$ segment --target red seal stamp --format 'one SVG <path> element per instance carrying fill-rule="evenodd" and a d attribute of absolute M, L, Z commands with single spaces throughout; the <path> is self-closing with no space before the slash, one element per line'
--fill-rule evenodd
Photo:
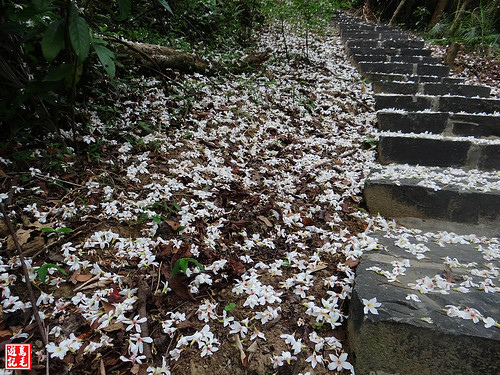
<path fill-rule="evenodd" d="M 27 343 L 18 344 L 14 343 L 5 343 L 5 370 L 31 370 L 31 344 Z"/>

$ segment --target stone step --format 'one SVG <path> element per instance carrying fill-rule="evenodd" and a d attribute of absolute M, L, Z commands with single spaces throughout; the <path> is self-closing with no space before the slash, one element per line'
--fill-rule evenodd
<path fill-rule="evenodd" d="M 360 47 L 351 47 L 353 46 L 347 48 L 350 55 L 374 55 L 397 56 L 401 55 L 406 56 L 431 56 L 431 51 L 427 49 L 415 48 L 382 48 Z"/>
<path fill-rule="evenodd" d="M 344 41 L 348 39 L 362 39 L 360 38 L 369 39 L 377 39 L 381 40 L 390 39 L 404 39 L 408 40 L 413 38 L 409 35 L 400 31 L 364 31 L 344 29 L 340 33 L 341 37 Z"/>
<path fill-rule="evenodd" d="M 348 332 L 349 346 L 354 353 L 356 374 L 411 374 L 432 375 L 436 374 L 485 375 L 498 375 L 498 360 L 500 356 L 500 329 L 494 326 L 486 329 L 484 319 L 490 317 L 498 320 L 500 316 L 500 306 L 497 293 L 484 291 L 473 287 L 468 289 L 470 293 L 463 293 L 457 290 L 467 278 L 479 286 L 485 283 L 485 277 L 477 276 L 482 273 L 496 275 L 493 270 L 483 265 L 489 263 L 493 267 L 500 267 L 498 259 L 491 259 L 486 253 L 498 253 L 498 242 L 484 237 L 482 245 L 477 244 L 474 236 L 458 236 L 444 232 L 438 233 L 427 232 L 418 235 L 403 229 L 390 230 L 386 233 L 369 233 L 370 240 L 383 250 L 365 251 L 357 268 L 349 311 Z M 466 308 L 477 310 L 482 316 L 475 320 L 446 313 L 454 305 L 463 312 Z M 365 313 L 363 301 L 374 298 L 382 305 L 377 308 L 377 314 Z M 398 282 L 389 282 L 390 273 L 399 271 L 394 265 L 406 261 L 410 262 L 404 268 L 404 273 L 397 276 Z M 417 259 L 414 248 L 427 250 L 424 259 Z M 421 287 L 423 292 L 411 289 L 425 281 L 433 291 Z M 449 267 L 449 258 L 469 267 Z M 499 279 L 491 275 L 491 280 Z M 448 283 L 453 283 L 448 291 Z"/>
<path fill-rule="evenodd" d="M 470 97 L 478 96 L 483 97 L 489 97 L 491 93 L 491 88 L 484 86 L 460 84 L 458 85 L 454 84 L 432 83 L 414 83 L 392 82 L 387 82 L 379 81 L 377 82 L 373 82 L 372 86 L 374 93 L 388 93 L 410 95 L 414 94 L 431 95 L 454 95 Z"/>
<path fill-rule="evenodd" d="M 485 225 L 500 232 L 500 172 L 496 171 L 492 172 L 436 167 L 397 165 L 393 164 L 374 169 L 365 182 L 364 191 L 364 197 L 369 211 L 373 214 L 380 213 L 383 217 L 431 219 L 449 222 Z"/>
<path fill-rule="evenodd" d="M 473 98 L 458 96 L 437 96 L 415 95 L 377 94 L 375 96 L 376 101 L 375 106 L 375 110 L 388 109 L 386 108 L 400 109 L 408 111 L 417 111 L 430 110 L 438 112 L 452 112 L 481 113 L 489 113 L 500 112 L 500 99 Z"/>
<path fill-rule="evenodd" d="M 441 137 L 436 138 L 431 136 L 420 135 L 418 136 L 405 134 L 391 133 L 384 133 L 380 138 L 378 145 L 378 161 L 383 164 L 395 163 L 415 165 L 449 167 L 458 167 L 471 168 L 485 170 L 500 170 L 500 140 L 486 140 L 482 141 L 465 138 Z"/>
<path fill-rule="evenodd" d="M 423 83 L 427 82 L 432 83 L 460 84 L 464 83 L 464 80 L 460 78 L 442 77 L 434 76 L 412 75 L 402 74 L 380 73 L 365 73 L 364 76 L 369 82 L 383 81 L 386 82 L 410 82 Z"/>
<path fill-rule="evenodd" d="M 356 62 L 396 62 L 413 63 L 434 64 L 438 64 L 440 63 L 438 59 L 433 57 L 421 56 L 414 56 L 394 55 L 392 56 L 383 54 L 385 55 L 351 55 L 352 59 Z"/>
<path fill-rule="evenodd" d="M 379 129 L 385 131 L 400 131 L 404 133 L 420 133 L 427 132 L 437 134 L 446 134 L 460 136 L 489 137 L 493 136 L 500 137 L 500 116 L 486 115 L 460 114 L 452 114 L 445 112 L 407 112 L 379 111 L 377 114 L 377 120 Z"/>
<path fill-rule="evenodd" d="M 357 31 L 361 32 L 366 31 L 371 32 L 369 31 L 380 32 L 402 32 L 398 27 L 385 25 L 381 25 L 365 23 L 360 23 L 340 22 L 336 24 L 340 30 Z"/>
<path fill-rule="evenodd" d="M 403 74 L 407 74 L 444 77 L 448 76 L 449 72 L 449 67 L 442 65 L 433 65 L 418 63 L 401 63 L 389 62 L 391 63 L 383 62 L 361 62 L 357 64 L 361 73 L 380 73 Z"/>
<path fill-rule="evenodd" d="M 419 49 L 423 48 L 425 43 L 419 40 L 390 40 L 392 39 L 384 40 L 374 40 L 354 39 L 350 39 L 345 43 L 349 48 L 353 47 L 362 48 L 394 48 Z"/>

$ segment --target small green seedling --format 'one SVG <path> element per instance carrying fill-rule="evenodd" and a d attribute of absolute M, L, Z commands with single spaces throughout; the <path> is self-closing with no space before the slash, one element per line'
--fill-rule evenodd
<path fill-rule="evenodd" d="M 59 266 L 55 264 L 50 263 L 46 263 L 35 270 L 42 283 L 45 283 L 47 279 L 47 275 L 48 271 L 50 268 L 54 268 L 58 270 L 66 276 L 66 272 Z"/>
<path fill-rule="evenodd" d="M 374 148 L 378 145 L 378 140 L 374 138 L 368 138 L 362 142 L 362 148 L 368 150 Z"/>
<path fill-rule="evenodd" d="M 190 262 L 194 263 L 201 271 L 204 271 L 204 267 L 195 259 L 191 258 L 179 258 L 175 263 L 173 267 L 171 276 L 174 277 L 180 272 L 185 273 L 188 267 L 189 263 Z"/>
<path fill-rule="evenodd" d="M 229 303 L 229 304 L 225 306 L 224 310 L 228 312 L 232 309 L 236 307 L 236 304 L 234 303 Z"/>

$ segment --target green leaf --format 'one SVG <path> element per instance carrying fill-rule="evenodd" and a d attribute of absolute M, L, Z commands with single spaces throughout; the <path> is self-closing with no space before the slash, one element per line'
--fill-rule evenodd
<path fill-rule="evenodd" d="M 174 15 L 174 14 L 171 8 L 168 3 L 164 0 L 158 0 L 161 5 L 172 15 Z"/>
<path fill-rule="evenodd" d="M 236 305 L 235 303 L 231 303 L 227 305 L 226 305 L 224 309 L 226 310 L 224 311 L 229 311 L 237 306 Z"/>
<path fill-rule="evenodd" d="M 85 19 L 79 16 L 77 8 L 74 5 L 71 9 L 69 19 L 69 35 L 72 47 L 75 53 L 78 57 L 81 62 L 85 60 L 88 55 L 91 43 L 90 38 L 89 29 L 85 20 Z"/>
<path fill-rule="evenodd" d="M 68 64 L 64 63 L 56 67 L 49 69 L 49 70 L 43 81 L 59 81 L 63 79 L 66 79 L 72 75 L 72 69 L 73 71 L 71 64 Z"/>
<path fill-rule="evenodd" d="M 52 228 L 48 227 L 45 227 L 41 228 L 41 230 L 42 232 L 51 233 L 56 231 Z"/>
<path fill-rule="evenodd" d="M 41 42 L 42 52 L 46 60 L 49 62 L 53 61 L 57 56 L 64 45 L 64 33 L 63 20 L 59 20 L 54 22 L 49 25 L 43 34 Z"/>
<path fill-rule="evenodd" d="M 172 277 L 174 277 L 180 270 L 184 273 L 185 273 L 188 267 L 189 263 L 190 262 L 194 263 L 201 271 L 204 271 L 204 267 L 195 259 L 191 258 L 179 258 L 175 263 L 172 270 Z"/>
<path fill-rule="evenodd" d="M 40 279 L 44 284 L 45 282 L 47 277 L 48 269 L 50 268 L 54 268 L 58 270 L 65 275 L 66 275 L 66 272 L 62 268 L 57 265 L 50 263 L 46 263 L 38 268 L 36 271 Z"/>
<path fill-rule="evenodd" d="M 70 233 L 74 231 L 70 228 L 64 227 L 60 228 L 59 228 L 54 231 L 57 233 Z"/>
<path fill-rule="evenodd" d="M 114 61 L 115 56 L 113 52 L 106 47 L 97 43 L 93 43 L 93 47 L 102 65 L 111 79 L 114 79 L 116 69 Z"/>
<path fill-rule="evenodd" d="M 118 21 L 123 21 L 129 17 L 131 10 L 131 0 L 117 0 L 119 11 Z"/>

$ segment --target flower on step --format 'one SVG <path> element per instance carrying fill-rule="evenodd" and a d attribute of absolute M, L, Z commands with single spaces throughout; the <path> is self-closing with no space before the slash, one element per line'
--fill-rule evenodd
<path fill-rule="evenodd" d="M 373 298 L 369 300 L 366 299 L 362 299 L 362 300 L 364 307 L 364 314 L 368 314 L 370 311 L 370 313 L 378 315 L 377 307 L 380 307 L 382 304 L 378 302 L 376 297 Z"/>

